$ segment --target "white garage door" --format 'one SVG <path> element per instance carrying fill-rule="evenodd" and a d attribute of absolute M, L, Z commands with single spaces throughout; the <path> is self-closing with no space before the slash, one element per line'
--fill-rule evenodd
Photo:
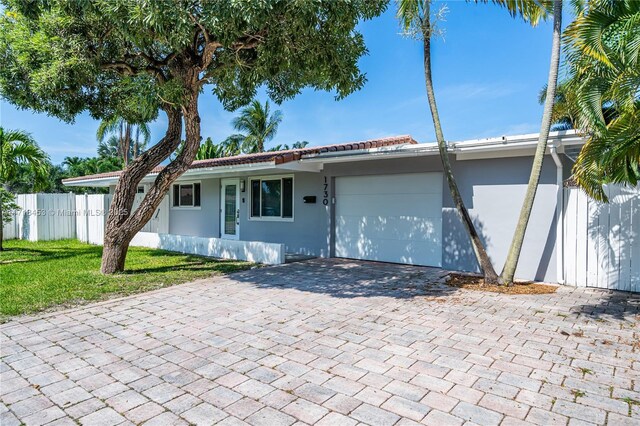
<path fill-rule="evenodd" d="M 442 173 L 413 173 L 409 174 L 342 177 L 337 178 L 335 183 L 336 203 L 335 253 L 336 257 L 431 266 L 441 266 L 442 248 Z"/>

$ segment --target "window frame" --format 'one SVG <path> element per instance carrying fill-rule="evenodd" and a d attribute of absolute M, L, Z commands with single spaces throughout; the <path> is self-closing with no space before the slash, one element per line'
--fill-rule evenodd
<path fill-rule="evenodd" d="M 246 188 L 248 188 L 248 194 L 246 198 L 248 199 L 247 207 L 247 217 L 249 221 L 281 222 L 294 222 L 295 216 L 295 178 L 293 174 L 286 174 L 282 175 L 275 175 L 253 176 L 248 177 L 247 180 Z M 292 195 L 291 217 L 282 217 L 283 210 L 283 198 L 281 193 L 280 202 L 280 210 L 281 216 L 252 216 L 253 198 L 253 192 L 252 181 L 260 180 L 260 196 L 259 201 L 260 207 L 260 211 L 262 214 L 262 181 L 275 180 L 281 180 L 281 189 L 283 186 L 282 179 L 290 178 L 292 181 L 292 187 L 291 191 Z"/>
<path fill-rule="evenodd" d="M 202 206 L 202 185 L 201 181 L 182 181 L 180 182 L 175 182 L 171 185 L 170 196 L 170 203 L 171 209 L 180 210 L 201 210 Z M 200 206 L 190 205 L 174 205 L 175 196 L 175 192 L 174 186 L 183 186 L 192 185 L 193 201 L 195 203 L 196 196 L 195 195 L 195 184 L 200 185 Z M 178 204 L 180 201 L 178 198 Z"/>

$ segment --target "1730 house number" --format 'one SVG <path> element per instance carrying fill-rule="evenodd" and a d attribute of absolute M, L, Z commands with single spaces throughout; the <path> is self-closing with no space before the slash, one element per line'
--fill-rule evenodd
<path fill-rule="evenodd" d="M 322 202 L 324 206 L 327 206 L 329 203 L 328 180 L 326 176 L 324 176 L 324 183 L 323 200 Z"/>

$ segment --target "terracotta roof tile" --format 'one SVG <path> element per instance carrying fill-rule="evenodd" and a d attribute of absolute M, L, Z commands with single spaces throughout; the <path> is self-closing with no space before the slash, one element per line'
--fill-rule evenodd
<path fill-rule="evenodd" d="M 279 151 L 274 151 L 251 154 L 246 154 L 228 157 L 219 158 L 194 161 L 189 169 L 207 168 L 269 162 L 274 162 L 274 164 L 282 164 L 300 159 L 304 156 L 332 152 L 370 149 L 402 144 L 416 144 L 417 142 L 408 135 L 399 136 L 356 142 L 321 146 L 309 147 Z M 76 177 L 62 180 L 63 183 L 70 183 L 85 180 L 95 180 L 113 177 L 117 177 L 123 172 L 119 171 L 111 172 Z M 163 168 L 163 166 L 158 166 L 149 174 L 158 174 Z"/>

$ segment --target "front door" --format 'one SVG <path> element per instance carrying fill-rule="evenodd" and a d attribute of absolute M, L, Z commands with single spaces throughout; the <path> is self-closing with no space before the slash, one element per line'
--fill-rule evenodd
<path fill-rule="evenodd" d="M 239 179 L 223 179 L 221 185 L 221 196 L 222 200 L 221 213 L 221 237 L 227 239 L 239 239 L 239 214 L 240 210 L 239 201 Z"/>

